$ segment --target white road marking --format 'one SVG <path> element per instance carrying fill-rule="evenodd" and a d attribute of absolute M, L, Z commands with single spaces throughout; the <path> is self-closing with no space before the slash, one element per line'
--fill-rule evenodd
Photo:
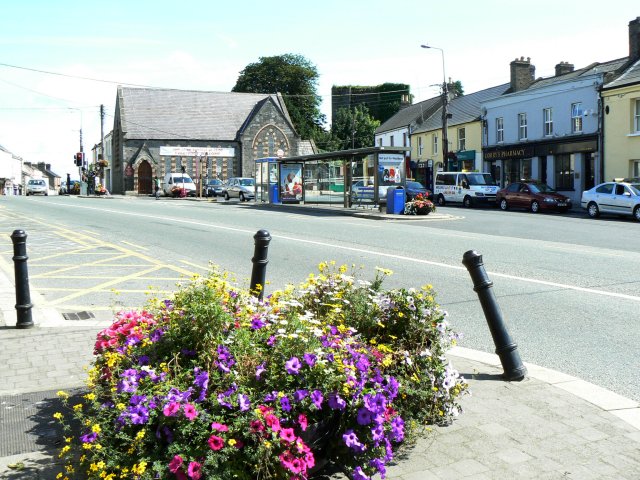
<path fill-rule="evenodd" d="M 400 255 L 382 252 L 363 248 L 359 248 L 312 240 L 297 238 L 284 235 L 272 234 L 272 238 L 278 238 L 295 242 L 326 247 L 386 258 L 392 258 L 397 260 L 455 270 L 464 271 L 465 267 Z M 517 276 L 495 272 L 487 272 L 489 276 L 514 280 L 523 282 L 586 293 L 618 298 L 640 302 L 640 296 L 636 296 L 602 290 L 559 283 Z M 163 221 L 171 220 L 172 222 L 216 228 L 240 233 L 255 234 L 254 230 L 219 225 L 180 218 L 162 218 Z M 84 206 L 74 206 L 76 208 L 85 209 L 151 219 L 158 220 L 158 216 L 134 212 L 130 212 Z"/>

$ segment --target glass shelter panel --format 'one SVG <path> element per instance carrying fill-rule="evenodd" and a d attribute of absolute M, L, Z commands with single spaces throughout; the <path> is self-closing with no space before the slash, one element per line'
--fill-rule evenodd
<path fill-rule="evenodd" d="M 331 204 L 342 205 L 344 202 L 344 187 L 345 183 L 343 161 L 341 160 L 332 160 L 330 161 L 315 161 L 305 162 L 304 167 L 304 199 L 306 204 Z"/>

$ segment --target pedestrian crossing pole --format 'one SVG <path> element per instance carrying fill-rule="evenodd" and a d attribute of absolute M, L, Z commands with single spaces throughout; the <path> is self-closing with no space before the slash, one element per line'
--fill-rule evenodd
<path fill-rule="evenodd" d="M 28 258 L 26 248 L 26 241 L 27 235 L 24 230 L 15 230 L 11 236 L 13 244 L 14 254 L 13 258 L 15 275 L 16 301 L 17 321 L 16 328 L 21 329 L 25 329 L 33 327 L 34 323 L 32 319 L 32 305 L 30 297 L 27 263 Z"/>

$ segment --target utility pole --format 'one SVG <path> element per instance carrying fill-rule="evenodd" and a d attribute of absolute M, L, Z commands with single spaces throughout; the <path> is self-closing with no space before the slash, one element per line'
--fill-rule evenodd
<path fill-rule="evenodd" d="M 105 160 L 104 153 L 104 116 L 105 118 L 104 106 L 102 103 L 100 106 L 100 119 L 101 137 L 100 160 Z M 100 184 L 104 186 L 104 178 L 103 174 L 104 172 L 104 168 L 101 164 L 100 170 L 99 168 L 100 174 Z M 111 186 L 108 187 L 111 188 Z"/>
<path fill-rule="evenodd" d="M 448 94 L 448 87 L 446 79 L 443 84 L 442 115 L 442 137 L 443 165 L 443 169 L 448 171 L 447 161 L 448 163 L 448 105 L 449 101 Z"/>

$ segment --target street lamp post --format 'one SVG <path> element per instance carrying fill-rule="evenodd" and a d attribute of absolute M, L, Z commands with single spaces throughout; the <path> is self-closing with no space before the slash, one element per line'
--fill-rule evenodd
<path fill-rule="evenodd" d="M 442 48 L 426 45 L 421 45 L 422 48 L 429 49 L 435 49 L 440 51 L 442 60 L 443 81 L 442 92 L 442 141 L 443 163 L 443 168 L 447 170 L 448 152 L 448 105 L 449 101 L 448 94 L 448 87 L 446 77 L 445 67 L 444 52 Z"/>

